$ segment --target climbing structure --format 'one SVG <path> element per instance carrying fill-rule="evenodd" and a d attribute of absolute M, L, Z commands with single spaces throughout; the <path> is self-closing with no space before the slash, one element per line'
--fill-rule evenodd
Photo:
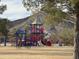
<path fill-rule="evenodd" d="M 21 28 L 17 30 L 15 34 L 16 36 L 16 46 L 26 46 L 26 31 L 23 29 Z"/>
<path fill-rule="evenodd" d="M 20 29 L 16 31 L 16 46 L 38 46 L 40 43 L 47 46 L 51 46 L 50 36 L 49 36 L 47 31 L 46 30 L 43 25 L 43 20 L 41 16 L 40 15 L 40 14 L 36 16 L 35 20 L 31 23 L 30 22 L 29 27 L 27 31 L 27 35 L 26 32 L 24 29 Z M 39 16 L 40 16 L 40 17 L 39 18 Z"/>
<path fill-rule="evenodd" d="M 43 35 L 44 33 L 43 32 L 44 30 L 42 22 L 41 24 L 40 22 L 37 18 L 31 25 L 30 23 L 30 30 L 31 34 L 30 32 L 31 36 L 31 38 L 30 36 L 32 43 L 33 41 L 34 45 L 38 45 L 38 41 L 42 40 L 44 36 Z"/>

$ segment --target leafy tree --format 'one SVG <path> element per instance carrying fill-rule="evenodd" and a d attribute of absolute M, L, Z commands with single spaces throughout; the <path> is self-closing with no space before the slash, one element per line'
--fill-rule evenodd
<path fill-rule="evenodd" d="M 51 2 L 51 4 L 56 2 L 57 4 L 60 3 L 61 3 L 60 9 L 62 6 L 64 1 L 65 3 L 65 4 L 69 9 L 71 14 L 72 13 L 73 15 L 73 10 L 76 15 L 76 20 L 77 18 L 76 23 L 76 35 L 77 33 L 76 38 L 74 42 L 75 44 L 75 59 L 79 59 L 79 0 L 36 0 L 38 1 L 34 0 L 33 1 L 35 2 L 35 1 L 41 3 L 42 1 L 42 5 L 44 2 L 46 5 L 47 2 Z M 29 7 L 32 6 L 30 7 L 34 6 L 30 3 L 24 3 L 24 5 L 29 5 Z M 30 2 L 33 2 L 31 1 L 33 0 L 27 0 Z M 50 10 L 49 8 L 47 11 Z M 37 4 L 36 7 L 38 6 Z M 39 5 L 40 5 L 40 4 L 39 3 Z"/>
<path fill-rule="evenodd" d="M 70 0 L 71 2 L 71 4 L 74 8 L 74 12 L 76 15 L 76 20 L 77 18 L 76 23 L 76 37 L 74 41 L 75 51 L 75 59 L 79 59 L 79 0 Z"/>
<path fill-rule="evenodd" d="M 62 40 L 63 39 L 65 45 L 73 45 L 75 32 L 74 29 L 71 29 L 71 30 L 67 28 L 65 28 L 60 32 L 59 36 Z"/>
<path fill-rule="evenodd" d="M 29 0 L 27 1 L 27 0 L 23 0 L 23 3 L 25 8 L 26 7 L 26 9 L 28 9 L 29 10 L 30 9 L 30 10 L 34 10 L 35 9 L 35 13 L 36 11 L 39 12 L 40 10 L 44 12 L 47 13 L 47 16 L 45 17 L 45 21 L 44 21 L 47 27 L 48 25 L 54 25 L 57 24 L 62 21 L 63 19 L 66 18 L 66 13 L 62 12 L 62 10 L 59 9 L 59 8 L 57 8 L 57 6 L 56 6 L 58 2 L 55 1 L 55 0 Z M 40 5 L 41 5 L 41 8 L 40 8 Z M 38 9 L 36 10 L 36 9 Z M 41 9 L 39 10 L 39 9 Z M 52 3 L 51 2 L 52 2 Z M 38 11 L 37 10 L 38 10 Z"/>
<path fill-rule="evenodd" d="M 47 15 L 44 22 L 45 22 L 45 24 L 49 25 L 53 25 L 53 26 L 57 24 L 58 24 L 64 20 L 62 19 L 66 19 L 67 15 L 67 14 L 55 6 L 52 6 L 51 2 L 48 2 L 48 3 L 44 5 L 44 6 L 41 10 L 45 12 L 46 14 L 47 12 Z M 52 4 L 55 5 L 57 4 Z"/>
<path fill-rule="evenodd" d="M 7 29 L 8 20 L 6 19 L 0 19 L 0 33 L 1 31 L 3 35 L 7 35 L 8 30 Z"/>
<path fill-rule="evenodd" d="M 6 41 L 8 33 L 7 26 L 8 28 L 7 23 L 7 19 L 1 19 L 0 17 L 0 32 L 3 33 L 1 34 L 5 36 L 5 40 L 4 44 L 6 47 Z M 7 6 L 2 4 L 1 6 L 0 4 L 0 14 L 4 14 L 3 13 L 7 8 Z M 1 0 L 0 1 L 1 3 Z"/>
<path fill-rule="evenodd" d="M 7 8 L 7 6 L 2 4 L 1 6 L 0 4 L 0 14 L 4 14 L 3 13 Z M 0 1 L 1 3 L 1 0 Z"/>
<path fill-rule="evenodd" d="M 6 41 L 8 37 L 8 27 L 7 29 L 8 25 L 8 20 L 6 19 L 0 19 L 0 31 L 5 38 L 4 44 L 5 43 L 4 45 L 6 46 Z"/>

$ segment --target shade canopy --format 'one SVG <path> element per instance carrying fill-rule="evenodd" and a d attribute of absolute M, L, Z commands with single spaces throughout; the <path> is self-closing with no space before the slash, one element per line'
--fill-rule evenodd
<path fill-rule="evenodd" d="M 35 21 L 31 24 L 42 24 L 42 23 L 39 19 L 35 19 Z"/>

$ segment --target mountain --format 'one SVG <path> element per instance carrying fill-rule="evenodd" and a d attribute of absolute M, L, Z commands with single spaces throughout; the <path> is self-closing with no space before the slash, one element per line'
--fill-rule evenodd
<path fill-rule="evenodd" d="M 41 12 L 36 14 L 35 14 L 31 16 L 24 18 L 13 21 L 10 21 L 9 24 L 9 28 L 10 32 L 12 32 L 17 31 L 15 30 L 21 27 L 25 27 L 30 24 L 37 18 L 37 19 L 41 19 L 41 20 L 44 24 L 43 18 L 47 15 L 45 13 Z M 65 28 L 69 29 L 74 28 L 75 23 L 76 22 L 72 21 L 72 19 L 70 20 L 63 20 L 63 22 L 61 22 L 57 25 L 48 27 L 49 28 L 46 28 L 47 31 L 51 33 L 59 31 L 59 32 L 63 30 Z M 48 26 L 48 25 L 47 24 L 47 26 Z"/>
<path fill-rule="evenodd" d="M 52 26 L 46 25 L 48 27 L 45 27 L 45 28 L 47 32 L 48 35 L 48 32 L 50 36 L 51 34 L 51 38 L 54 40 L 61 39 L 63 39 L 63 41 L 69 43 L 69 44 L 73 44 L 74 36 L 75 31 L 75 27 L 76 23 L 75 25 L 76 22 L 72 19 L 65 20 L 67 19 L 64 20 L 61 22 L 53 26 L 51 25 Z M 29 17 L 24 18 L 13 21 L 10 21 L 9 24 L 9 29 L 10 33 L 14 34 L 17 29 L 20 28 L 26 28 L 29 24 L 33 23 L 35 19 L 40 19 L 43 23 L 44 24 L 45 24 L 44 20 L 46 20 L 42 18 L 47 15 L 43 13 L 38 13 Z M 41 15 L 41 16 L 40 17 L 40 15 Z"/>
<path fill-rule="evenodd" d="M 26 17 L 26 18 L 19 19 L 14 21 L 9 22 L 9 31 L 12 32 L 16 31 L 17 28 L 18 30 L 18 28 L 26 26 L 26 24 L 30 23 L 31 22 L 30 17 Z"/>
<path fill-rule="evenodd" d="M 12 32 L 17 31 L 15 30 L 21 27 L 24 27 L 32 23 L 32 21 L 33 23 L 35 19 L 39 19 L 41 23 L 42 21 L 43 23 L 43 18 L 45 17 L 45 13 L 41 12 L 39 13 L 37 13 L 31 16 L 24 18 L 13 21 L 10 21 L 9 24 L 9 28 L 10 32 Z"/>
<path fill-rule="evenodd" d="M 9 24 L 10 29 L 11 28 L 16 26 L 22 23 L 28 21 L 26 20 L 30 18 L 28 17 L 20 19 L 14 21 L 10 21 Z"/>

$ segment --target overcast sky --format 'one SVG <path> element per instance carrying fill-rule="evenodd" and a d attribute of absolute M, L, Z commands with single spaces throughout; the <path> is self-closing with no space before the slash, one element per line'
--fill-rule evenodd
<path fill-rule="evenodd" d="M 27 17 L 31 15 L 31 11 L 27 12 L 29 11 L 25 11 L 27 10 L 23 7 L 22 2 L 22 0 L 2 0 L 3 5 L 4 4 L 7 4 L 7 10 L 2 14 L 4 15 L 0 15 L 0 17 L 7 18 L 10 20 L 13 20 L 11 21 L 16 20 L 22 18 Z M 0 4 L 1 4 L 1 3 L 0 2 Z"/>

